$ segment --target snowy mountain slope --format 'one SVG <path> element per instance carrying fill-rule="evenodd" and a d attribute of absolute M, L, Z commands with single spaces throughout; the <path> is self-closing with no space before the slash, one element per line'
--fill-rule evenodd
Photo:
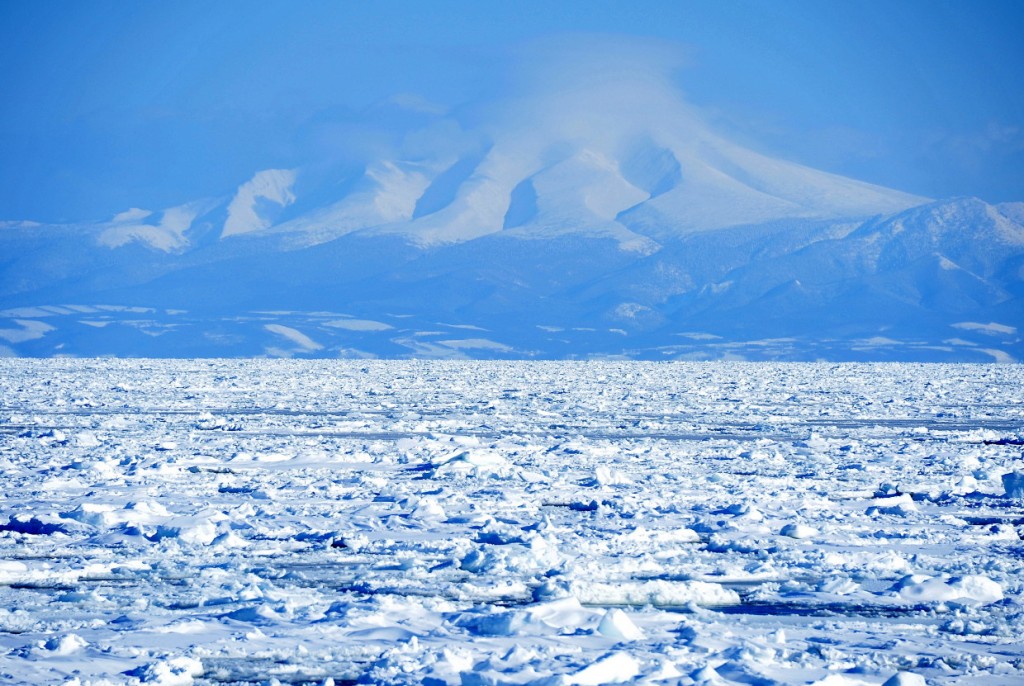
<path fill-rule="evenodd" d="M 305 247 L 354 232 L 401 236 L 421 247 L 458 243 L 509 230 L 523 239 L 581 232 L 616 239 L 624 250 L 651 253 L 662 242 L 700 231 L 783 220 L 864 218 L 893 214 L 929 200 L 775 159 L 726 140 L 707 126 L 671 84 L 625 71 L 534 90 L 520 98 L 491 104 L 464 122 L 439 113 L 432 117 L 416 112 L 415 128 L 400 134 L 405 143 L 390 144 L 363 162 L 358 172 L 347 169 L 345 183 L 321 170 L 263 170 L 239 188 L 229 207 L 223 235 L 281 234 L 289 247 Z M 384 122 L 399 114 L 393 106 L 380 114 Z M 304 202 L 305 195 L 323 199 L 312 206 Z M 324 188 L 333 188 L 340 196 L 328 199 Z M 261 214 L 254 206 L 259 199 L 267 206 Z"/>
<path fill-rule="evenodd" d="M 459 182 L 451 184 L 449 202 L 418 215 L 415 210 L 440 178 L 466 160 L 417 162 L 387 161 L 368 166 L 359 190 L 338 203 L 273 227 L 271 231 L 303 232 L 309 237 L 292 239 L 300 244 L 309 244 L 354 231 L 403 235 L 422 247 L 459 242 L 510 229 L 523 237 L 582 231 L 614 237 L 628 250 L 650 251 L 657 248 L 649 239 L 668 239 L 703 230 L 797 218 L 834 219 L 892 214 L 928 200 L 761 156 L 699 129 L 690 138 L 665 136 L 665 143 L 657 144 L 647 135 L 605 133 L 600 139 L 567 140 L 507 135 L 497 141 Z"/>
<path fill-rule="evenodd" d="M 227 208 L 227 216 L 221 236 L 225 237 L 248 233 L 269 227 L 274 221 L 268 211 L 275 206 L 284 208 L 295 202 L 295 196 L 292 190 L 296 175 L 294 170 L 276 169 L 259 171 L 253 178 L 240 186 Z"/>
<path fill-rule="evenodd" d="M 686 176 L 677 185 L 626 213 L 620 220 L 637 231 L 664 235 L 666 230 L 682 233 L 795 218 L 832 219 L 889 214 L 926 202 L 921 198 L 814 170 L 784 161 L 771 159 L 727 142 L 717 137 L 709 135 L 698 141 L 676 143 L 665 151 L 677 159 L 680 168 Z"/>
<path fill-rule="evenodd" d="M 929 297 L 937 308 L 956 309 L 955 301 L 937 297 L 937 292 L 948 279 L 960 279 L 967 289 L 981 288 L 978 304 L 994 305 L 1010 298 L 1019 278 L 1012 266 L 1024 251 L 1024 227 L 1001 213 L 994 207 L 975 199 L 959 199 L 915 208 L 887 219 L 871 220 L 843 237 L 820 240 L 784 255 L 750 264 L 732 275 L 729 294 L 719 296 L 720 300 L 744 300 L 788 282 L 799 280 L 805 288 L 818 285 L 869 281 L 877 287 L 886 287 L 893 298 L 917 305 Z"/>
<path fill-rule="evenodd" d="M 419 163 L 399 163 L 384 161 L 368 167 L 354 191 L 339 201 L 274 226 L 272 233 L 288 233 L 287 245 L 300 248 L 323 243 L 357 230 L 409 221 L 414 218 L 416 209 L 441 171 L 437 166 Z"/>
<path fill-rule="evenodd" d="M 364 159 L 260 170 L 227 195 L 159 211 L 132 209 L 104 221 L 54 226 L 11 221 L 0 226 L 0 345 L 7 354 L 233 355 L 527 357 L 603 356 L 888 359 L 1024 359 L 1024 203 L 989 205 L 973 198 L 937 202 L 777 160 L 730 142 L 714 132 L 666 84 L 628 78 L 544 91 L 474 114 L 472 127 L 439 112 L 404 114 L 399 105 L 380 111 L 381 121 L 416 125 Z"/>

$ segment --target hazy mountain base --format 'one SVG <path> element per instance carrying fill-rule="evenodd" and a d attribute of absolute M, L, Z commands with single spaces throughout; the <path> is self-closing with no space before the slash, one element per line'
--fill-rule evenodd
<path fill-rule="evenodd" d="M 219 240 L 201 225 L 193 231 L 194 249 L 168 254 L 133 242 L 113 249 L 96 245 L 87 227 L 66 227 L 56 235 L 33 227 L 6 227 L 0 234 L 6 257 L 0 265 L 0 345 L 5 353 L 18 355 L 237 356 L 550 358 L 622 356 L 645 359 L 772 359 L 1007 361 L 1023 358 L 1024 229 L 1011 212 L 974 200 L 957 200 L 915 208 L 889 218 L 854 221 L 789 220 L 664 238 L 654 252 L 624 250 L 615 239 L 575 233 L 545 237 L 504 232 L 450 245 L 417 248 L 402 237 L 355 233 L 301 249 L 289 249 L 277 234 Z"/>

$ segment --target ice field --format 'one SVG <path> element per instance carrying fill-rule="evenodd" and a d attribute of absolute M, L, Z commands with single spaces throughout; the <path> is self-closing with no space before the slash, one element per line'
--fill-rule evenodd
<path fill-rule="evenodd" d="M 1018 365 L 788 364 L 758 363 L 26 360 L 0 359 L 0 683 L 562 684 L 1024 684 L 1024 459 L 1024 368 Z"/>

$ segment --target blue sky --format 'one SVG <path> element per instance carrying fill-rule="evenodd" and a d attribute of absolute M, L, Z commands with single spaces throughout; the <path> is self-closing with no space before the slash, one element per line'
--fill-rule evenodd
<path fill-rule="evenodd" d="M 374 131 L 411 125 L 384 102 L 397 95 L 470 120 L 479 103 L 499 99 L 515 88 L 518 66 L 537 40 L 557 41 L 585 33 L 592 44 L 621 35 L 675 45 L 683 57 L 673 79 L 713 127 L 756 149 L 830 171 L 932 197 L 974 195 L 993 202 L 1024 199 L 1024 3 L 1018 1 L 704 2 L 566 0 L 559 2 L 323 2 L 62 1 L 0 0 L 0 218 L 60 221 L 104 218 L 133 205 L 156 208 L 229 193 L 258 169 L 299 166 L 366 145 L 367 122 L 383 121 Z"/>

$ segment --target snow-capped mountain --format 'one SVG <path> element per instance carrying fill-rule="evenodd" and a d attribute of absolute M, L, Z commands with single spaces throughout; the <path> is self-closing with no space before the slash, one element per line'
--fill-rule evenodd
<path fill-rule="evenodd" d="M 370 161 L 352 192 L 338 201 L 272 226 L 252 219 L 246 225 L 267 233 L 291 234 L 292 245 L 310 245 L 353 232 L 400 235 L 423 247 L 457 243 L 503 232 L 534 238 L 570 233 L 613 238 L 626 250 L 654 251 L 658 237 L 671 240 L 685 234 L 719 228 L 797 218 L 832 219 L 890 214 L 927 201 L 923 198 L 829 174 L 765 156 L 732 143 L 708 129 L 682 100 L 659 84 L 638 84 L 631 78 L 623 84 L 602 80 L 598 88 L 585 83 L 570 91 L 541 96 L 513 105 L 498 121 L 484 123 L 477 144 L 461 154 Z M 273 170 L 261 173 L 242 187 L 232 205 L 251 206 L 252 188 L 289 174 L 283 170 Z M 276 186 L 263 197 L 279 205 L 291 204 L 290 191 Z"/>
<path fill-rule="evenodd" d="M 57 226 L 8 221 L 0 227 L 0 343 L 7 354 L 501 356 L 505 357 L 621 355 L 663 359 L 694 357 L 1011 360 L 1024 356 L 1024 204 L 989 205 L 975 199 L 931 200 L 807 168 L 744 148 L 713 132 L 671 90 L 633 79 L 611 88 L 581 87 L 511 103 L 473 128 L 461 127 L 453 145 L 431 132 L 460 124 L 440 115 L 409 140 L 420 141 L 364 161 L 355 173 L 321 166 L 260 170 L 225 197 L 195 201 L 159 211 L 130 208 L 107 221 Z"/>

